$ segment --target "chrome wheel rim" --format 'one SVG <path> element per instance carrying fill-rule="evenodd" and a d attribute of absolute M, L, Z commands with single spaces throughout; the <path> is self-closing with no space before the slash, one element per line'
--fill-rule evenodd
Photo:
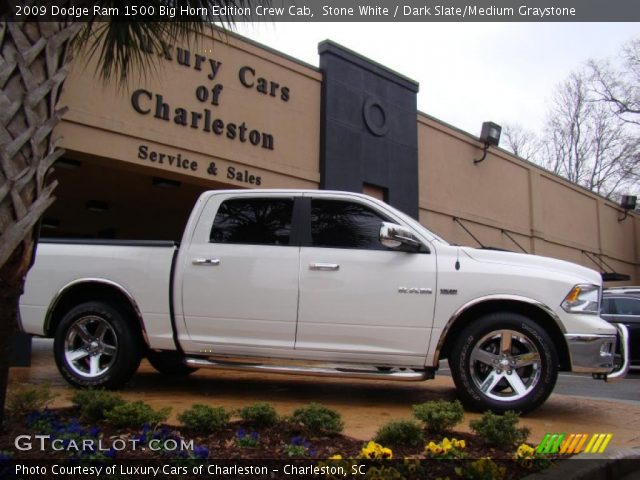
<path fill-rule="evenodd" d="M 116 358 L 118 347 L 117 337 L 111 325 L 102 317 L 90 315 L 77 319 L 68 330 L 66 335 L 64 352 L 67 365 L 76 375 L 86 378 L 95 378 L 104 374 L 112 365 Z"/>
<path fill-rule="evenodd" d="M 508 402 L 522 399 L 531 393 L 540 381 L 542 369 L 540 353 L 531 339 L 521 332 L 507 329 L 501 329 L 489 333 L 480 339 L 473 348 L 470 358 L 470 371 L 473 382 L 482 394 L 491 399 L 503 402 Z"/>

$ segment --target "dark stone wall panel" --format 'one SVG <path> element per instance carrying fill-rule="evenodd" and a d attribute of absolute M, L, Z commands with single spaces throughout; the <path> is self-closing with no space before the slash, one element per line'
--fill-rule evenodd
<path fill-rule="evenodd" d="M 416 96 L 418 89 L 417 83 L 330 41 L 319 44 L 320 68 L 323 73 L 321 128 L 321 188 L 362 192 L 365 183 L 381 187 L 387 191 L 389 203 L 417 219 L 419 210 L 418 203 L 417 106 Z"/>

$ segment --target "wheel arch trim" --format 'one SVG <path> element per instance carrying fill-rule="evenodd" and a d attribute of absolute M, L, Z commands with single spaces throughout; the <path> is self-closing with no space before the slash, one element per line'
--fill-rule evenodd
<path fill-rule="evenodd" d="M 470 309 L 476 306 L 493 301 L 504 301 L 517 302 L 536 307 L 541 310 L 553 320 L 563 334 L 567 333 L 566 329 L 557 314 L 549 307 L 545 304 L 537 300 L 524 296 L 508 294 L 495 294 L 478 297 L 466 303 L 457 309 L 450 317 L 442 331 L 435 350 L 433 358 L 432 366 L 437 367 L 439 362 L 441 353 L 450 330 L 459 318 Z"/>
<path fill-rule="evenodd" d="M 136 301 L 131 293 L 122 285 L 114 281 L 103 278 L 95 277 L 88 277 L 74 280 L 68 283 L 58 290 L 46 311 L 43 331 L 45 335 L 50 335 L 51 322 L 55 311 L 61 300 L 73 289 L 83 285 L 95 284 L 108 287 L 115 290 L 124 296 L 129 303 L 138 321 L 144 342 L 149 347 L 149 341 L 146 329 L 144 323 L 142 313 Z"/>

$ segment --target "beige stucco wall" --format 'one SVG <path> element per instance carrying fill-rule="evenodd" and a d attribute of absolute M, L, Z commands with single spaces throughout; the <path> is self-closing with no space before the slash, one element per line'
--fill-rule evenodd
<path fill-rule="evenodd" d="M 93 74 L 95 62 L 80 56 L 75 60 L 61 102 L 70 109 L 55 132 L 72 157 L 145 175 L 167 177 L 205 188 L 243 187 L 248 188 L 318 188 L 320 180 L 320 113 L 322 75 L 318 70 L 234 35 L 212 33 L 172 47 L 172 60 L 162 58 L 156 70 L 143 79 L 134 73 L 126 85 L 101 84 Z M 618 222 L 619 208 L 614 204 L 499 149 L 491 148 L 484 162 L 474 166 L 473 160 L 482 154 L 482 145 L 473 137 L 424 114 L 417 114 L 420 221 L 450 242 L 477 246 L 475 240 L 453 219 L 458 218 L 483 244 L 518 251 L 510 236 L 529 252 L 570 260 L 592 268 L 598 268 L 584 252 L 601 256 L 608 265 L 605 269 L 631 275 L 633 283 L 640 283 L 640 218 L 632 214 L 623 222 Z M 220 135 L 203 131 L 201 118 L 195 127 L 178 125 L 173 119 L 176 107 L 185 109 L 191 122 L 192 111 L 204 115 L 205 108 L 226 124 L 246 122 L 247 128 L 273 136 L 273 149 L 229 138 L 224 130 Z M 248 80 L 257 83 L 259 77 L 278 84 L 273 96 L 242 85 L 238 72 L 247 66 L 255 71 Z M 197 164 L 194 171 L 150 160 L 151 151 L 189 160 L 186 165 Z M 170 121 L 153 118 L 157 93 L 170 106 Z M 260 184 L 227 176 L 230 168 L 260 179 Z M 177 63 L 177 47 L 190 50 L 190 67 Z M 145 114 L 135 111 L 132 94 L 140 88 L 150 93 L 139 97 L 138 107 L 149 112 Z M 217 105 L 211 104 L 212 88 L 222 85 Z M 199 86 L 210 93 L 206 102 L 195 96 Z M 209 60 L 221 63 L 213 80 Z M 146 146 L 147 158 L 140 158 L 140 146 Z M 200 70 L 195 68 L 196 54 L 201 56 Z M 281 95 L 285 86 L 289 90 L 287 101 Z M 217 176 L 209 167 L 215 162 Z"/>
<path fill-rule="evenodd" d="M 471 136 L 424 114 L 418 114 L 420 220 L 425 225 L 452 243 L 478 246 L 474 239 L 453 219 L 458 218 L 483 244 L 515 251 L 521 250 L 507 235 L 511 235 L 527 252 L 565 259 L 600 270 L 585 253 L 600 256 L 610 266 L 603 269 L 631 275 L 631 282 L 616 282 L 615 285 L 640 283 L 640 253 L 638 245 L 640 238 L 640 217 L 631 213 L 625 221 L 617 222 L 622 215 L 617 205 L 500 149 L 491 148 L 485 160 L 475 166 L 473 160 L 482 156 L 482 144 Z"/>
<path fill-rule="evenodd" d="M 114 162 L 114 166 L 134 169 L 157 170 L 152 174 L 196 182 L 205 186 L 212 181 L 228 183 L 230 187 L 256 187 L 255 178 L 260 177 L 260 187 L 300 187 L 317 188 L 319 181 L 320 102 L 321 74 L 315 69 L 257 46 L 236 36 L 215 31 L 171 48 L 171 61 L 162 56 L 156 71 L 151 71 L 144 79 L 135 71 L 124 88 L 112 83 L 103 85 L 94 77 L 95 62 L 80 55 L 73 63 L 60 104 L 68 106 L 69 110 L 55 134 L 62 137 L 61 145 L 77 157 L 102 157 Z M 147 145 L 147 150 L 188 159 L 198 165 L 195 171 L 139 158 L 140 145 Z M 212 119 L 220 118 L 226 124 L 221 135 L 203 131 L 205 109 L 209 110 Z M 254 129 L 261 133 L 261 142 L 254 147 L 248 139 L 244 142 L 239 141 L 239 127 L 245 121 L 248 131 Z M 169 107 L 170 121 L 154 118 L 157 93 Z M 139 88 L 153 94 L 150 100 L 146 93 L 138 96 L 138 107 L 151 111 L 145 115 L 134 110 L 132 95 Z M 253 183 L 228 177 L 230 167 L 243 174 L 245 170 L 255 177 Z M 176 107 L 187 110 L 189 125 L 183 126 L 173 120 Z M 189 52 L 190 67 L 177 63 L 177 46 Z M 244 82 L 255 84 L 251 89 L 240 83 L 239 72 L 244 67 L 250 67 L 255 73 L 248 71 Z M 269 91 L 265 94 L 257 91 L 258 78 L 266 78 Z M 265 132 L 273 137 L 273 149 L 261 148 Z M 236 139 L 228 138 L 226 129 L 229 123 L 236 124 Z M 211 104 L 215 85 L 222 85 L 217 105 Z M 197 87 L 202 87 L 209 97 L 206 101 L 196 98 Z M 209 78 L 213 73 L 209 60 L 221 63 L 213 79 Z M 197 128 L 191 126 L 192 112 L 203 115 L 196 122 Z M 215 162 L 217 175 L 212 175 L 208 167 Z M 204 58 L 196 70 L 196 53 Z M 286 102 L 282 97 L 283 87 L 289 89 Z M 271 96 L 271 83 L 279 84 Z"/>

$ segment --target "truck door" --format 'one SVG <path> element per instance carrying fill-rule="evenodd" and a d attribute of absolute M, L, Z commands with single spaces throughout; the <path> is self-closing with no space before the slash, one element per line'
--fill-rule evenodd
<path fill-rule="evenodd" d="M 389 362 L 424 362 L 431 332 L 434 311 L 436 283 L 436 252 L 412 253 L 388 249 L 380 243 L 379 234 L 382 222 L 391 220 L 380 212 L 367 205 L 351 199 L 342 200 L 319 196 L 311 199 L 310 214 L 311 219 L 309 244 L 301 248 L 300 273 L 300 302 L 296 349 L 324 350 L 336 352 L 336 359 L 346 360 L 357 358 L 365 361 L 369 354 L 379 360 L 381 354 L 389 355 Z"/>
<path fill-rule="evenodd" d="M 224 353 L 227 346 L 236 355 L 243 346 L 249 348 L 293 348 L 297 318 L 299 246 L 292 246 L 291 231 L 294 199 L 285 197 L 262 195 L 258 197 L 231 194 L 211 197 L 203 212 L 187 252 L 183 252 L 183 269 L 182 302 L 185 326 L 190 341 L 214 346 L 213 352 Z"/>

